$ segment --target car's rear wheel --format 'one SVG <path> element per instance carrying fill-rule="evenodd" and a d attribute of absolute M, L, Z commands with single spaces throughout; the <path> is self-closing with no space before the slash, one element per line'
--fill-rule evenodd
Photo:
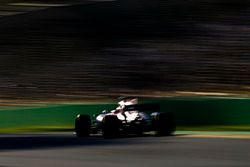
<path fill-rule="evenodd" d="M 120 136 L 120 129 L 121 123 L 119 119 L 118 119 L 116 115 L 106 115 L 103 120 L 102 123 L 102 129 L 103 137 L 108 138 L 115 138 Z"/>
<path fill-rule="evenodd" d="M 156 113 L 158 114 L 154 115 L 153 120 L 153 127 L 155 131 L 157 136 L 169 136 L 173 134 L 175 130 L 176 127 L 173 113 Z"/>
<path fill-rule="evenodd" d="M 75 132 L 77 137 L 86 137 L 90 135 L 91 127 L 91 120 L 89 115 L 83 115 L 79 114 L 79 116 L 78 114 L 75 120 Z"/>

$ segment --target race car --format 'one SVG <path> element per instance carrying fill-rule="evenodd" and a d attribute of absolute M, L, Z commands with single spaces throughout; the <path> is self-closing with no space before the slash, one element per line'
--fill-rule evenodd
<path fill-rule="evenodd" d="M 118 105 L 116 109 L 109 111 L 105 110 L 91 118 L 91 116 L 82 114 L 77 115 L 75 122 L 75 133 L 77 137 L 86 137 L 92 134 L 96 134 L 100 133 L 106 138 L 112 138 L 119 137 L 123 135 L 135 134 L 136 135 L 141 135 L 146 132 L 154 131 L 154 134 L 158 136 L 165 136 L 172 135 L 175 130 L 175 124 L 174 117 L 173 113 L 167 112 L 158 112 L 160 107 L 158 104 L 138 104 L 138 98 L 130 98 L 126 97 L 121 99 L 118 103 Z"/>

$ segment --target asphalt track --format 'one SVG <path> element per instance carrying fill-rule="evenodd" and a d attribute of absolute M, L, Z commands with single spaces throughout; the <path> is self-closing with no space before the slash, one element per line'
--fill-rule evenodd
<path fill-rule="evenodd" d="M 183 134 L 170 137 L 155 137 L 151 136 L 139 137 L 131 137 L 116 139 L 104 139 L 100 136 L 95 136 L 80 139 L 73 136 L 72 133 L 60 133 L 54 134 L 18 134 L 6 135 L 2 134 L 0 137 L 0 167 L 26 167 L 30 166 L 43 167 L 53 167 L 58 166 L 62 167 L 75 166 L 107 166 L 111 167 L 116 166 L 157 167 L 161 166 L 178 167 L 216 167 L 220 166 L 231 167 L 247 167 L 250 165 L 249 154 L 250 143 L 249 139 L 243 139 L 239 137 L 233 139 L 224 137 L 220 138 L 215 136 L 214 138 L 206 137 L 197 137 Z"/>

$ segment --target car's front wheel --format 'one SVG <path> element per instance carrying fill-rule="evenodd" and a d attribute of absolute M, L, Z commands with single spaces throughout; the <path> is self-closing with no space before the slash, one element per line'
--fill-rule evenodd
<path fill-rule="evenodd" d="M 75 132 L 77 137 L 86 137 L 90 135 L 91 127 L 91 119 L 89 115 L 83 115 L 79 114 L 79 116 L 78 114 L 75 120 Z"/>

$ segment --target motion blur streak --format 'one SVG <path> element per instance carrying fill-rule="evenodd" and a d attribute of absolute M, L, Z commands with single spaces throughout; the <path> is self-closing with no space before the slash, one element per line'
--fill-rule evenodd
<path fill-rule="evenodd" d="M 1 99 L 31 99 L 35 100 L 52 99 L 71 99 L 96 98 L 114 96 L 121 94 L 152 95 L 158 96 L 175 95 L 175 92 L 209 92 L 243 94 L 249 95 L 250 73 L 249 48 L 250 40 L 250 2 L 245 0 L 168 0 L 131 0 L 103 1 L 91 3 L 83 0 L 81 2 L 71 6 L 52 7 L 34 12 L 27 12 L 23 14 L 0 18 L 0 79 Z M 59 0 L 52 2 L 59 5 Z"/>

